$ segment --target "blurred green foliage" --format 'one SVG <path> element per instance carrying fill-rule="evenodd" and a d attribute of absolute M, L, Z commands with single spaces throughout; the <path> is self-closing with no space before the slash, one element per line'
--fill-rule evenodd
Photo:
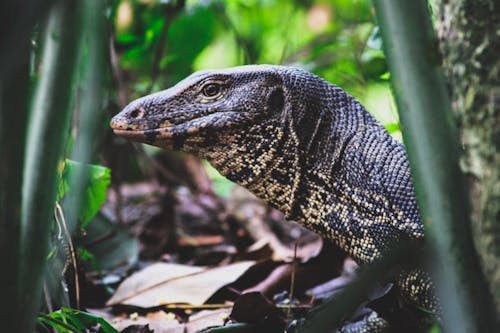
<path fill-rule="evenodd" d="M 278 64 L 300 66 L 343 88 L 359 99 L 396 139 L 401 140 L 399 120 L 391 91 L 382 42 L 370 0 L 186 0 L 121 0 L 114 3 L 112 14 L 115 48 L 119 57 L 119 69 L 125 73 L 123 82 L 129 92 L 128 100 L 156 91 L 168 88 L 196 70 L 221 68 L 256 63 Z M 219 195 L 227 196 L 233 185 L 207 165 L 207 171 L 214 184 L 214 189 Z"/>
<path fill-rule="evenodd" d="M 233 0 L 226 1 L 214 0 L 190 0 L 185 2 L 152 0 L 123 0 L 115 2 L 113 10 L 115 45 L 120 55 L 120 65 L 130 79 L 127 83 L 133 98 L 149 93 L 149 88 L 155 91 L 167 88 L 198 69 L 220 68 L 253 63 L 283 64 L 300 66 L 344 88 L 360 100 L 384 124 L 388 124 L 390 132 L 399 135 L 399 122 L 388 84 L 387 68 L 382 49 L 382 42 L 374 21 L 374 13 L 369 0 Z M 156 70 L 159 79 L 151 86 L 152 74 Z M 160 49 L 162 58 L 155 64 L 155 57 Z M 163 41 L 162 33 L 167 33 Z"/>
<path fill-rule="evenodd" d="M 72 184 L 72 179 L 77 174 L 81 174 L 85 168 L 88 175 L 88 181 L 84 189 L 84 193 L 82 195 L 82 202 L 78 214 L 78 218 L 81 228 L 86 228 L 87 226 L 95 216 L 104 202 L 105 202 L 107 189 L 111 182 L 111 178 L 110 169 L 99 165 L 83 165 L 80 163 L 67 159 L 65 161 L 61 179 L 59 183 L 58 197 L 57 201 L 65 199 L 65 203 L 69 196 L 74 195 L 70 184 Z"/>

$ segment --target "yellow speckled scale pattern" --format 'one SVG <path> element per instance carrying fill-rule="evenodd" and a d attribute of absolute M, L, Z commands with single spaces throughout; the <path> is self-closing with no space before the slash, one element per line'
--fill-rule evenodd
<path fill-rule="evenodd" d="M 372 312 L 360 321 L 343 326 L 337 333 L 361 333 L 380 332 L 384 332 L 388 331 L 388 324 L 385 320 L 381 318 L 374 312 Z"/>

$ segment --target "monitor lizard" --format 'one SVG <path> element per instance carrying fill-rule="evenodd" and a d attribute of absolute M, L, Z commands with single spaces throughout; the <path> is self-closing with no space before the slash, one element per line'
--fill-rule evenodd
<path fill-rule="evenodd" d="M 415 197 L 407 156 L 403 145 L 391 137 L 381 124 L 352 96 L 342 89 L 307 71 L 295 67 L 268 65 L 249 65 L 217 70 L 196 72 L 169 89 L 140 98 L 132 102 L 110 121 L 115 133 L 128 139 L 153 145 L 170 150 L 180 150 L 208 160 L 224 176 L 246 188 L 285 214 L 288 219 L 298 221 L 333 242 L 360 264 L 370 263 L 376 259 L 396 241 L 405 238 L 420 246 L 424 239 L 424 229 Z M 432 282 L 428 275 L 419 269 L 402 272 L 395 282 L 404 297 L 417 306 L 436 312 L 440 304 L 434 295 Z"/>

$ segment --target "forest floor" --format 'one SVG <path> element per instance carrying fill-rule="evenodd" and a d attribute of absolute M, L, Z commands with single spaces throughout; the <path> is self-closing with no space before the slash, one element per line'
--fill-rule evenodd
<path fill-rule="evenodd" d="M 355 263 L 316 235 L 294 222 L 286 221 L 280 212 L 271 208 L 241 187 L 234 186 L 225 197 L 215 194 L 210 185 L 194 190 L 188 186 L 168 186 L 160 178 L 147 182 L 120 184 L 109 189 L 106 203 L 89 229 L 73 241 L 90 254 L 85 261 L 81 253 L 77 263 L 67 264 L 66 277 L 69 297 L 73 308 L 79 308 L 104 318 L 119 332 L 205 332 L 214 327 L 231 327 L 231 323 L 245 323 L 243 328 L 252 331 L 257 327 L 266 331 L 282 331 L 293 325 L 313 307 L 339 291 L 351 280 L 357 268 Z"/>

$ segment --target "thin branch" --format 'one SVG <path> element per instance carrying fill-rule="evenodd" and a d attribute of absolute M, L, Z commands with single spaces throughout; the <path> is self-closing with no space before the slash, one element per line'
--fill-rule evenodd
<path fill-rule="evenodd" d="M 294 296 L 295 282 L 297 266 L 297 255 L 298 241 L 296 241 L 294 245 L 294 253 L 292 265 L 290 288 L 289 294 L 290 304 L 292 304 Z M 287 314 L 287 318 L 292 318 L 291 315 L 291 308 L 288 308 Z"/>
<path fill-rule="evenodd" d="M 58 202 L 56 202 L 56 210 L 54 214 L 57 224 L 61 226 L 64 230 L 67 241 L 69 245 L 71 258 L 74 274 L 75 292 L 75 296 L 76 308 L 80 310 L 80 292 L 79 283 L 78 268 L 77 259 L 74 246 L 72 241 L 71 234 L 69 233 L 65 217 L 64 218 L 64 213 L 62 208 Z"/>
<path fill-rule="evenodd" d="M 114 46 L 114 42 L 115 38 L 114 33 L 110 33 L 109 42 L 110 65 L 112 74 L 113 81 L 116 86 L 116 90 L 118 95 L 118 99 L 119 107 L 122 108 L 127 104 L 129 98 L 127 90 L 123 73 L 119 65 L 119 58 L 117 54 Z M 110 29 L 112 29 L 112 25 L 110 25 Z"/>

